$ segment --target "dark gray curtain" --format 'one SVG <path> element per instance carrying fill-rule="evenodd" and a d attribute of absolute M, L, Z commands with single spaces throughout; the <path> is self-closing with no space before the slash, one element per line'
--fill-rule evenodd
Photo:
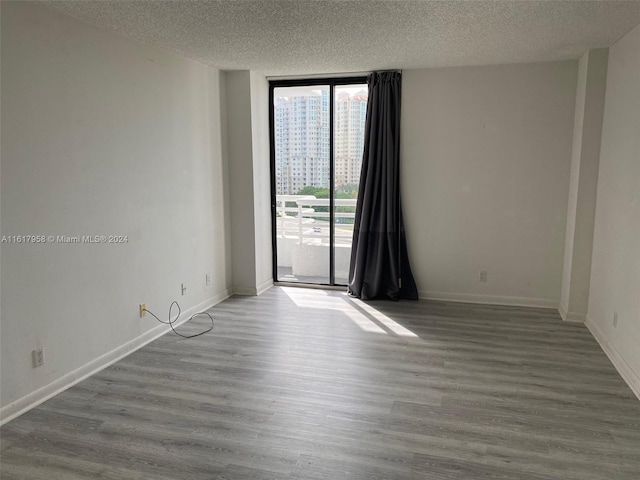
<path fill-rule="evenodd" d="M 380 72 L 369 75 L 368 80 L 369 89 L 363 158 L 356 212 L 349 276 L 349 294 L 362 299 L 388 298 L 393 300 L 404 299 L 418 300 L 417 288 L 409 264 L 400 198 L 399 181 L 400 106 L 401 100 L 401 72 Z"/>

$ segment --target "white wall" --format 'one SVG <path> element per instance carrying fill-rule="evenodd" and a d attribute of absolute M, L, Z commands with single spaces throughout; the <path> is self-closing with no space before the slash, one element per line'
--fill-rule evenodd
<path fill-rule="evenodd" d="M 2 136 L 1 235 L 127 235 L 128 244 L 54 244 L 26 245 L 2 244 L 1 405 L 4 419 L 33 404 L 166 330 L 148 315 L 143 320 L 138 317 L 138 303 L 146 302 L 149 309 L 165 317 L 170 301 L 178 299 L 184 311 L 203 309 L 230 294 L 229 254 L 224 166 L 221 157 L 219 71 L 95 28 L 27 2 L 2 2 Z M 33 369 L 30 352 L 39 345 L 45 348 L 46 365 Z M 205 286 L 205 273 L 211 273 L 212 285 Z M 188 285 L 185 297 L 180 295 L 180 283 Z"/>
<path fill-rule="evenodd" d="M 224 72 L 226 115 L 226 125 L 230 188 L 231 218 L 231 235 L 233 266 L 233 289 L 236 294 L 251 295 L 259 294 L 273 284 L 272 273 L 271 220 L 270 197 L 270 166 L 268 108 L 268 84 L 266 78 L 258 72 L 240 71 Z"/>
<path fill-rule="evenodd" d="M 269 85 L 265 75 L 259 72 L 252 71 L 250 75 L 251 93 L 253 160 L 254 200 L 256 243 L 255 247 L 256 261 L 256 274 L 257 294 L 273 285 L 273 274 L 271 202 L 269 123 Z"/>
<path fill-rule="evenodd" d="M 598 183 L 590 293 L 587 324 L 620 372 L 640 398 L 640 25 L 610 48 Z M 613 324 L 614 311 L 618 313 L 617 329 Z"/>
<path fill-rule="evenodd" d="M 468 301 L 557 307 L 560 295 L 578 61 L 548 63 L 418 70 L 404 70 L 403 77 L 401 180 L 410 259 L 421 297 Z M 479 283 L 480 270 L 488 271 L 488 282 Z"/>
<path fill-rule="evenodd" d="M 254 213 L 253 149 L 251 121 L 250 71 L 233 71 L 223 73 L 225 86 L 226 124 L 229 173 L 231 246 L 233 271 L 233 291 L 240 294 L 256 294 L 255 224 Z"/>
<path fill-rule="evenodd" d="M 578 204 L 578 193 L 582 142 L 587 83 L 588 63 L 589 57 L 587 52 L 579 60 L 575 109 L 571 167 L 570 174 L 568 203 L 562 280 L 559 310 L 565 320 L 568 310 L 572 274 L 573 258 L 573 247 L 575 231 L 576 215 Z"/>
<path fill-rule="evenodd" d="M 607 71 L 608 48 L 588 50 L 580 59 L 579 64 L 574 126 L 571 167 L 561 295 L 559 311 L 565 321 L 585 321 L 588 304 L 597 186 L 598 173 Z"/>

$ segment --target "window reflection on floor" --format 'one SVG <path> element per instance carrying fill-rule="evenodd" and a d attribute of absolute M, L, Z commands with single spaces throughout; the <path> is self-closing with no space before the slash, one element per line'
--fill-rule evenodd
<path fill-rule="evenodd" d="M 356 325 L 364 331 L 381 334 L 390 334 L 405 337 L 417 337 L 417 335 L 398 323 L 369 304 L 358 299 L 349 297 L 346 292 L 337 292 L 315 289 L 288 287 L 281 288 L 297 306 L 304 308 L 313 308 L 340 311 Z"/>

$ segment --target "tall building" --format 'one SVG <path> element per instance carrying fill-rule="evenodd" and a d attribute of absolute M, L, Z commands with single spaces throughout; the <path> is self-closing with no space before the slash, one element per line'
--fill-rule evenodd
<path fill-rule="evenodd" d="M 329 89 L 312 87 L 304 88 L 297 87 L 288 89 L 278 89 L 274 102 L 274 125 L 276 164 L 276 194 L 295 194 L 305 187 L 328 188 L 330 176 L 329 165 L 330 161 L 329 120 Z M 367 93 L 363 90 L 351 95 L 346 89 L 337 94 L 334 115 L 335 119 L 334 130 L 335 173 L 336 187 L 358 183 L 361 166 L 367 98 Z"/>
<path fill-rule="evenodd" d="M 363 90 L 353 95 L 344 90 L 337 94 L 335 109 L 335 149 L 334 153 L 335 171 L 335 183 L 337 188 L 347 185 L 353 185 L 359 183 L 363 152 L 367 102 L 367 92 Z"/>
<path fill-rule="evenodd" d="M 322 188 L 329 188 L 329 93 L 328 89 L 298 88 L 287 90 L 292 95 L 276 97 L 274 106 L 276 159 L 276 185 L 278 194 L 295 194 L 307 185 Z"/>

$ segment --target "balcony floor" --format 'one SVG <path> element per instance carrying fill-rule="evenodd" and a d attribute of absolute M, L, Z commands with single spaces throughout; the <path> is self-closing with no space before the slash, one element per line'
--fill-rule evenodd
<path fill-rule="evenodd" d="M 329 285 L 329 276 L 311 276 L 293 275 L 291 267 L 278 266 L 277 269 L 278 281 L 283 282 L 288 282 L 303 283 L 325 285 Z M 336 285 L 343 285 L 346 287 L 348 283 L 348 279 L 343 277 L 336 277 L 335 280 Z"/>

